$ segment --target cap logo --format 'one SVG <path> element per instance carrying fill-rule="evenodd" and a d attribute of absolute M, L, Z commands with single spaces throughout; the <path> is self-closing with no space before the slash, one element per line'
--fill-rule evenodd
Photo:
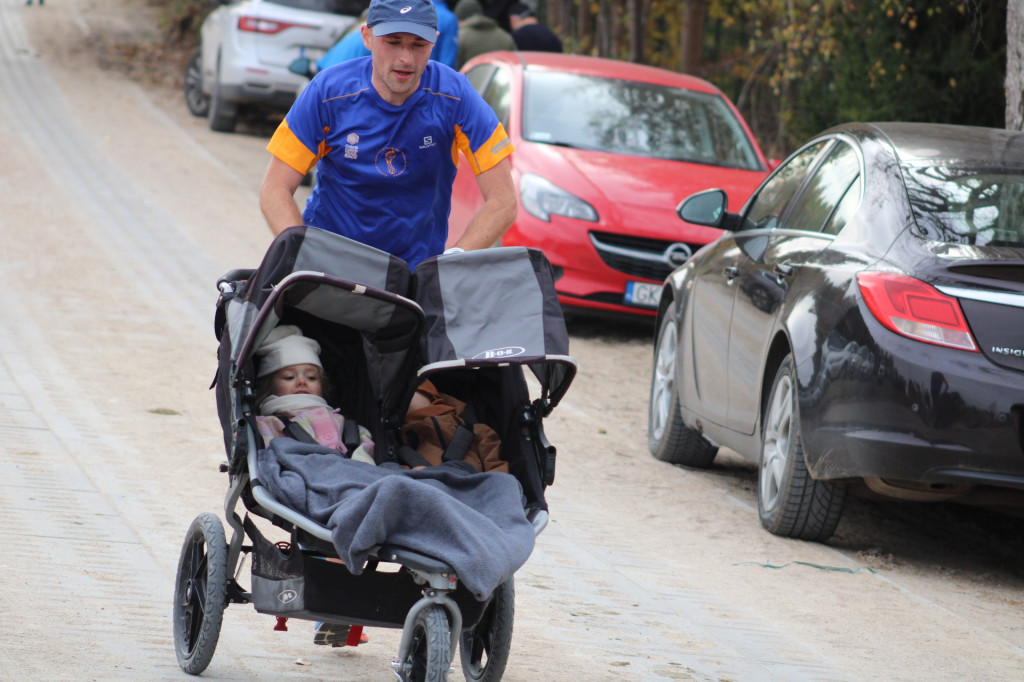
<path fill-rule="evenodd" d="M 406 6 L 400 10 L 400 14 L 405 14 L 411 11 L 413 7 L 409 6 Z"/>

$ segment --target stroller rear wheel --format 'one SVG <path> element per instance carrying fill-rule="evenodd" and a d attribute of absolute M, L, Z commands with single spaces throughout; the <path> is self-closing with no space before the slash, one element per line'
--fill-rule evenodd
<path fill-rule="evenodd" d="M 418 614 L 413 625 L 413 635 L 411 645 L 404 662 L 407 673 L 403 682 L 446 682 L 451 665 L 451 639 L 449 631 L 449 624 L 446 610 L 437 604 L 425 609 Z"/>
<path fill-rule="evenodd" d="M 176 655 L 181 669 L 190 674 L 199 674 L 209 665 L 215 650 L 226 605 L 226 592 L 228 580 L 227 549 L 224 530 L 219 518 L 211 513 L 202 513 L 194 520 L 188 530 L 179 559 L 173 606 L 173 626 Z"/>
<path fill-rule="evenodd" d="M 496 589 L 480 620 L 474 628 L 462 632 L 460 642 L 460 659 L 465 679 L 470 682 L 498 682 L 502 677 L 509 657 L 514 616 L 514 580 L 510 578 Z"/>

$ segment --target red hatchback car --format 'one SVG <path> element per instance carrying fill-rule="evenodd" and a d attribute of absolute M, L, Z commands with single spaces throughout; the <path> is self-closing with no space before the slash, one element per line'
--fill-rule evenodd
<path fill-rule="evenodd" d="M 769 165 L 737 109 L 719 89 L 704 80 L 652 67 L 592 57 L 536 52 L 491 52 L 471 60 L 461 69 L 498 115 L 516 148 L 510 163 L 521 203 L 517 218 L 501 245 L 541 248 L 554 267 L 559 300 L 565 308 L 654 316 L 664 278 L 700 248 L 720 236 L 721 230 L 681 222 L 675 211 L 681 199 L 709 187 L 725 188 L 735 211 L 766 176 Z M 462 163 L 456 179 L 450 220 L 450 243 L 454 243 L 483 201 L 468 163 Z"/>

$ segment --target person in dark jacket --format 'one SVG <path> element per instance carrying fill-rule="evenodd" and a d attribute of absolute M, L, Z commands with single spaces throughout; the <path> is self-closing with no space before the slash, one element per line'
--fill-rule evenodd
<path fill-rule="evenodd" d="M 523 3 L 515 3 L 509 9 L 509 19 L 512 30 L 511 34 L 519 50 L 530 51 L 563 52 L 562 40 L 548 27 L 539 23 L 533 11 Z"/>
<path fill-rule="evenodd" d="M 492 18 L 485 15 L 478 0 L 460 0 L 455 9 L 455 14 L 459 21 L 459 33 L 457 69 L 461 69 L 468 60 L 480 54 L 500 50 L 516 50 L 517 46 L 511 35 L 506 31 Z"/>

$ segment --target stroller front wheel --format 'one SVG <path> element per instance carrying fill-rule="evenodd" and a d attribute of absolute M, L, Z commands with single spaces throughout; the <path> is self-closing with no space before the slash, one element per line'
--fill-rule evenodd
<path fill-rule="evenodd" d="M 421 611 L 415 618 L 411 644 L 402 666 L 406 674 L 400 676 L 404 682 L 446 682 L 451 668 L 451 640 L 448 617 L 445 609 L 438 605 L 433 605 Z"/>
<path fill-rule="evenodd" d="M 497 587 L 478 623 L 473 628 L 462 631 L 460 642 L 460 659 L 465 679 L 469 682 L 498 682 L 502 677 L 509 658 L 514 616 L 514 581 L 512 577 Z"/>
<path fill-rule="evenodd" d="M 194 520 L 188 530 L 179 559 L 173 605 L 173 625 L 175 649 L 179 665 L 185 673 L 198 674 L 205 670 L 212 659 L 218 639 L 227 597 L 226 593 L 228 580 L 227 547 L 223 526 L 219 518 L 211 513 L 202 513 Z"/>

